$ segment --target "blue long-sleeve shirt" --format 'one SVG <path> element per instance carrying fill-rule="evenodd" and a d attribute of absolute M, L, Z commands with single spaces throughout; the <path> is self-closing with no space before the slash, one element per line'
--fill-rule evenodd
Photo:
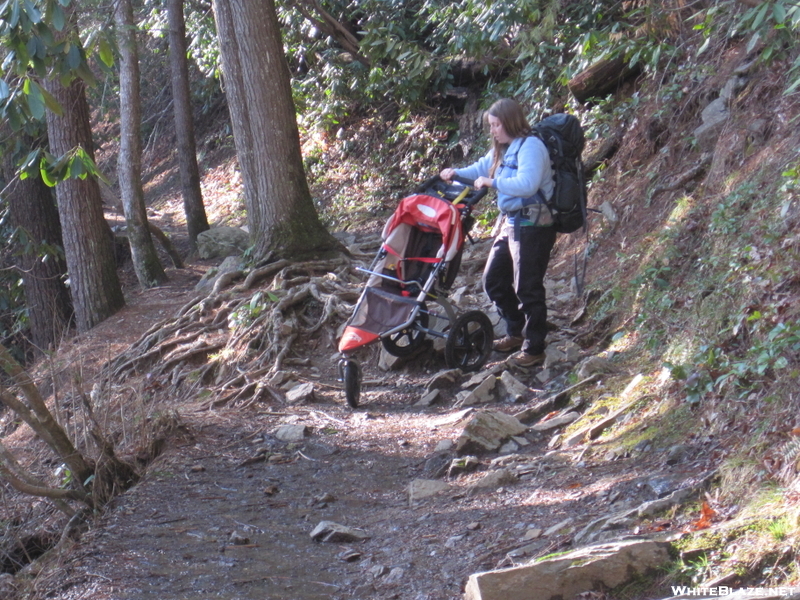
<path fill-rule="evenodd" d="M 554 187 L 553 174 L 549 154 L 543 142 L 537 138 L 532 136 L 523 138 L 515 138 L 506 150 L 503 161 L 495 173 L 493 186 L 497 191 L 497 206 L 505 215 L 538 201 L 530 199 L 540 190 L 548 201 L 552 196 Z M 470 166 L 456 169 L 456 173 L 461 177 L 474 180 L 481 176 L 488 177 L 494 157 L 493 149 Z"/>

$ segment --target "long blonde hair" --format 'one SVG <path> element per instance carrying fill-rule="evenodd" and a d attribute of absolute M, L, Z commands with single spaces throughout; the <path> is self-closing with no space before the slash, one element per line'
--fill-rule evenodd
<path fill-rule="evenodd" d="M 495 102 L 484 115 L 484 119 L 488 122 L 488 116 L 493 116 L 499 119 L 509 137 L 514 139 L 531 135 L 531 127 L 520 104 L 515 100 L 507 98 L 503 98 Z M 509 144 L 501 144 L 493 139 L 494 160 L 490 170 L 490 177 L 494 177 L 495 172 L 502 162 L 504 156 Z"/>

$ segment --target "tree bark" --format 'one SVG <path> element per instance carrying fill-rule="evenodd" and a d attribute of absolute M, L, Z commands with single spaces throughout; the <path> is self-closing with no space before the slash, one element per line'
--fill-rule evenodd
<path fill-rule="evenodd" d="M 303 167 L 299 137 L 291 91 L 289 70 L 284 56 L 279 24 L 273 0 L 250 2 L 243 0 L 215 0 L 214 9 L 223 64 L 223 72 L 232 120 L 236 148 L 242 173 L 249 228 L 254 248 L 253 258 L 256 263 L 274 253 L 294 258 L 302 258 L 330 250 L 340 251 L 342 247 L 322 226 L 311 198 Z"/>
<path fill-rule="evenodd" d="M 169 44 L 174 117 L 179 159 L 183 202 L 191 251 L 196 251 L 196 242 L 198 234 L 209 229 L 201 191 L 199 170 L 196 155 L 196 147 L 190 95 L 185 24 L 183 9 L 183 0 L 167 0 L 167 7 L 169 26 Z"/>
<path fill-rule="evenodd" d="M 125 302 L 116 270 L 110 230 L 103 214 L 99 185 L 94 176 L 83 179 L 71 179 L 60 182 L 56 187 L 59 214 L 77 327 L 80 332 L 87 331 L 122 307 Z M 48 110 L 47 120 L 50 149 L 53 154 L 60 156 L 78 147 L 82 147 L 90 157 L 94 157 L 88 105 L 82 80 L 76 77 L 66 88 L 58 79 L 45 82 L 46 87 L 63 109 L 63 117 Z"/>
<path fill-rule="evenodd" d="M 12 226 L 25 230 L 30 241 L 27 247 L 19 248 L 19 266 L 24 286 L 25 300 L 30 320 L 31 340 L 37 354 L 57 347 L 63 334 L 68 327 L 72 316 L 72 306 L 68 290 L 64 283 L 67 271 L 66 263 L 63 256 L 49 253 L 44 261 L 39 252 L 39 246 L 43 243 L 60 251 L 63 245 L 58 213 L 53 193 L 38 176 L 22 180 L 18 178 L 10 150 L 3 153 L 3 177 L 9 184 L 6 195 L 9 206 L 9 215 Z M 33 140 L 27 139 L 24 146 L 34 147 Z"/>
<path fill-rule="evenodd" d="M 141 163 L 142 147 L 140 130 L 141 122 L 140 74 L 135 25 L 131 0 L 117 0 L 115 18 L 120 58 L 120 147 L 117 167 L 122 203 L 126 221 L 133 265 L 139 284 L 144 288 L 154 287 L 166 281 L 167 277 L 159 259 L 149 230 L 141 177 Z"/>

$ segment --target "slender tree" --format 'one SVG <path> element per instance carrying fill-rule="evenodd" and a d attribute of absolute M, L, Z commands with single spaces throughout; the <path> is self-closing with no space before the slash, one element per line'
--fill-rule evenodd
<path fill-rule="evenodd" d="M 167 0 L 171 75 L 175 129 L 177 141 L 183 201 L 191 250 L 196 250 L 196 242 L 198 234 L 209 229 L 200 186 L 200 177 L 196 154 L 196 149 L 189 84 L 185 22 L 183 10 L 183 0 Z"/>
<path fill-rule="evenodd" d="M 140 90 L 140 75 L 136 31 L 131 0 L 116 0 L 115 19 L 120 57 L 120 147 L 117 167 L 121 194 L 133 264 L 140 285 L 145 288 L 156 286 L 166 281 L 167 277 L 158 257 L 149 229 L 141 177 L 141 167 L 142 145 L 140 132 L 142 117 Z"/>
<path fill-rule="evenodd" d="M 245 199 L 256 262 L 274 253 L 295 258 L 342 248 L 321 224 L 312 201 L 303 167 L 297 123 L 291 92 L 289 71 L 284 55 L 279 24 L 273 0 L 250 2 L 246 0 L 214 0 L 214 10 L 223 64 L 223 72 L 232 120 L 235 143 L 242 173 Z"/>

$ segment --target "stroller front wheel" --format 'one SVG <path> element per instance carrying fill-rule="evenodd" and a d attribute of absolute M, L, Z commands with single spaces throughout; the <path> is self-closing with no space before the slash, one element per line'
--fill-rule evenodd
<path fill-rule="evenodd" d="M 355 360 L 346 359 L 341 362 L 342 375 L 345 389 L 345 397 L 348 405 L 352 408 L 357 408 L 359 404 L 362 375 L 360 366 Z"/>
<path fill-rule="evenodd" d="M 448 368 L 458 368 L 467 372 L 479 370 L 485 363 L 491 353 L 493 341 L 493 326 L 488 316 L 479 310 L 474 310 L 466 313 L 458 318 L 453 324 L 447 337 L 444 355 Z"/>

